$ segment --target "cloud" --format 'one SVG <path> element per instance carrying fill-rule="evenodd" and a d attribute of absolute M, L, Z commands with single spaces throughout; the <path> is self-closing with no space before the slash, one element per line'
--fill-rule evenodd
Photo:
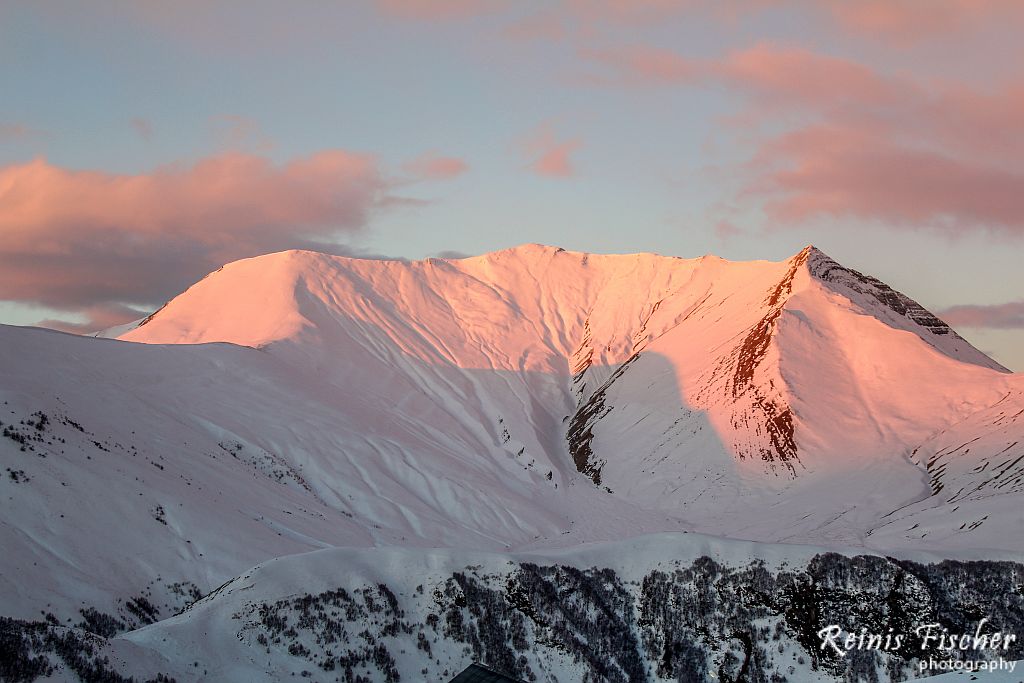
<path fill-rule="evenodd" d="M 801 48 L 760 43 L 744 50 L 733 52 L 720 61 L 709 62 L 705 69 L 707 76 L 747 90 L 753 95 L 798 106 L 821 108 L 845 105 L 866 104 L 872 106 L 892 105 L 914 88 L 911 84 L 882 77 L 871 69 L 852 61 L 817 53 Z"/>
<path fill-rule="evenodd" d="M 608 68 L 609 82 L 651 86 L 726 86 L 743 97 L 742 109 L 734 119 L 744 123 L 744 136 L 754 136 L 756 150 L 746 167 L 736 170 L 746 178 L 742 199 L 764 201 L 768 216 L 779 226 L 825 216 L 866 219 L 897 227 L 935 229 L 951 235 L 979 231 L 1024 238 L 1024 85 L 1010 84 L 983 90 L 973 85 L 939 81 L 919 82 L 904 75 L 890 76 L 859 63 L 798 48 L 761 44 L 714 59 L 689 59 L 672 52 L 639 48 L 590 53 L 593 62 Z"/>
<path fill-rule="evenodd" d="M 814 26 L 821 27 L 823 18 L 845 34 L 880 42 L 897 43 L 903 46 L 933 38 L 941 39 L 963 34 L 987 26 L 1012 26 L 1024 16 L 1024 6 L 1017 0 L 798 0 L 786 3 L 776 0 L 735 0 L 731 2 L 717 2 L 713 0 L 571 0 L 563 5 L 565 15 L 585 24 L 601 24 L 612 27 L 649 25 L 681 18 L 691 21 L 707 20 L 727 24 L 765 12 L 774 10 L 791 20 L 796 16 L 812 22 Z"/>
<path fill-rule="evenodd" d="M 536 41 L 543 41 L 556 42 L 567 38 L 567 28 L 564 15 L 556 9 L 549 9 L 512 21 L 503 29 L 502 34 L 510 40 L 527 42 Z"/>
<path fill-rule="evenodd" d="M 278 165 L 262 157 L 237 153 L 208 157 L 188 166 L 170 165 L 143 174 L 129 175 L 63 169 L 41 159 L 0 169 L 0 298 L 72 311 L 116 304 L 154 305 L 162 302 L 225 262 L 292 247 L 344 252 L 333 240 L 362 228 L 373 211 L 396 202 L 373 157 L 333 149 Z"/>
<path fill-rule="evenodd" d="M 724 243 L 728 243 L 734 238 L 742 234 L 743 231 L 731 221 L 722 219 L 718 221 L 715 227 L 715 235 Z"/>
<path fill-rule="evenodd" d="M 818 54 L 802 48 L 778 46 L 761 42 L 747 49 L 732 52 L 718 59 L 688 58 L 674 51 L 642 45 L 618 48 L 584 50 L 581 55 L 609 70 L 610 82 L 643 85 L 662 85 L 725 84 L 762 97 L 785 99 L 792 104 L 826 104 L 830 102 L 867 100 L 874 103 L 895 97 L 906 84 L 885 80 L 868 68 L 851 61 Z"/>
<path fill-rule="evenodd" d="M 599 29 L 649 26 L 680 17 L 705 17 L 720 21 L 728 21 L 778 4 L 777 0 L 734 0 L 726 4 L 715 0 L 567 0 L 546 3 L 525 3 L 512 0 L 376 0 L 377 7 L 384 14 L 397 19 L 424 21 L 461 20 L 485 16 L 498 16 L 507 21 L 505 32 L 509 37 L 529 39 L 562 39 L 570 26 L 581 34 L 590 34 Z"/>
<path fill-rule="evenodd" d="M 563 24 L 573 24 L 581 35 L 592 35 L 622 29 L 650 28 L 674 20 L 710 20 L 718 23 L 733 22 L 740 17 L 750 15 L 779 4 L 777 0 L 732 0 L 728 3 L 717 0 L 567 0 L 559 3 L 549 3 L 549 7 L 541 14 L 553 18 L 558 17 Z"/>
<path fill-rule="evenodd" d="M 769 143 L 760 152 L 761 158 L 771 158 L 773 168 L 749 187 L 750 192 L 770 195 L 766 208 L 769 216 L 780 224 L 799 222 L 817 216 L 848 216 L 883 221 L 891 225 L 925 227 L 955 233 L 974 231 L 983 228 L 1009 235 L 1024 236 L 1024 174 L 978 164 L 933 152 L 904 147 L 894 140 L 876 137 L 857 130 L 822 126 L 798 130 Z"/>
<path fill-rule="evenodd" d="M 211 131 L 220 149 L 232 151 L 247 151 L 262 154 L 268 153 L 274 146 L 273 141 L 264 134 L 258 122 L 248 117 L 234 114 L 222 114 L 210 118 Z"/>
<path fill-rule="evenodd" d="M 442 250 L 433 255 L 434 257 L 442 259 L 456 260 L 469 258 L 473 255 L 455 250 Z"/>
<path fill-rule="evenodd" d="M 404 169 L 418 179 L 427 180 L 436 180 L 453 178 L 466 172 L 469 167 L 465 161 L 459 158 L 443 156 L 431 151 L 405 164 Z"/>
<path fill-rule="evenodd" d="M 535 134 L 525 141 L 524 148 L 526 155 L 533 158 L 530 164 L 530 169 L 540 175 L 552 177 L 571 177 L 577 173 L 570 157 L 576 151 L 582 147 L 582 141 L 578 139 L 559 140 L 549 126 L 544 126 Z"/>
<path fill-rule="evenodd" d="M 8 140 L 22 140 L 45 137 L 46 133 L 43 131 L 21 123 L 0 122 L 0 142 Z"/>
<path fill-rule="evenodd" d="M 192 54 L 199 53 L 219 59 L 239 60 L 259 56 L 301 55 L 310 58 L 334 54 L 339 40 L 352 35 L 357 30 L 349 3 L 315 2 L 303 3 L 301 7 L 288 3 L 253 3 L 248 0 L 176 0 L 172 2 L 141 2 L 121 0 L 109 0 L 85 5 L 74 3 L 33 3 L 32 10 L 52 26 L 68 31 L 99 36 L 109 35 L 112 27 L 128 31 L 145 42 L 169 43 Z"/>
<path fill-rule="evenodd" d="M 1016 162 L 1024 152 L 1024 85 L 1011 84 L 984 90 L 971 85 L 938 82 L 925 84 L 903 77 L 886 76 L 859 63 L 799 49 L 761 44 L 709 64 L 704 70 L 708 80 L 726 83 L 747 95 L 750 108 L 766 114 L 782 111 L 813 115 L 832 125 L 842 125 L 868 133 L 906 141 L 961 156 L 973 156 L 995 162 Z"/>
<path fill-rule="evenodd" d="M 607 68 L 610 72 L 594 77 L 594 82 L 623 85 L 667 85 L 690 84 L 706 79 L 709 74 L 708 65 L 698 60 L 688 59 L 672 51 L 648 46 L 632 46 L 607 49 L 587 49 L 581 51 L 581 56 Z"/>
<path fill-rule="evenodd" d="M 939 312 L 939 316 L 949 324 L 955 327 L 993 328 L 1002 329 L 1024 329 L 1024 301 L 990 305 L 957 305 Z"/>
<path fill-rule="evenodd" d="M 138 117 L 131 119 L 130 123 L 132 127 L 142 140 L 150 141 L 154 136 L 154 132 L 152 124 L 148 119 Z"/>
<path fill-rule="evenodd" d="M 693 16 L 707 14 L 714 14 L 715 0 L 568 0 L 558 5 L 566 21 L 577 26 L 577 30 L 583 34 L 592 34 L 600 30 L 625 27 L 635 28 L 648 26 L 684 15 Z M 737 4 L 741 4 L 742 0 L 736 0 Z"/>
<path fill-rule="evenodd" d="M 810 121 L 763 142 L 750 168 L 758 173 L 747 187 L 748 197 L 766 191 L 768 215 L 779 223 L 823 216 L 864 218 L 895 227 L 936 229 L 950 235 L 984 231 L 1005 236 L 1024 237 L 1024 87 L 1006 86 L 987 91 L 957 84 L 923 84 L 904 78 L 887 77 L 857 63 L 807 52 L 762 46 L 729 57 L 718 69 L 723 76 L 749 96 L 747 111 L 805 117 Z"/>
<path fill-rule="evenodd" d="M 453 20 L 465 19 L 497 12 L 507 8 L 510 4 L 508 0 L 376 0 L 379 9 L 386 14 L 398 18 L 422 21 Z"/>
<path fill-rule="evenodd" d="M 568 177 L 574 175 L 575 171 L 569 156 L 582 144 L 576 140 L 570 140 L 559 143 L 553 142 L 544 149 L 539 157 L 531 164 L 531 168 L 538 174 L 547 176 Z"/>
<path fill-rule="evenodd" d="M 852 2 L 845 0 L 832 0 L 828 5 L 828 9 L 839 26 L 850 32 L 872 39 L 908 44 L 935 37 L 942 37 L 971 30 L 987 22 L 1001 23 L 1019 21 L 1022 15 L 1022 5 L 1016 0 L 904 0 L 899 2 L 891 0 L 859 0 Z"/>
<path fill-rule="evenodd" d="M 77 313 L 83 318 L 83 322 L 73 322 L 57 319 L 47 319 L 39 321 L 36 325 L 42 327 L 46 327 L 75 334 L 89 334 L 137 320 L 143 318 L 151 312 L 116 304 L 87 307 Z"/>

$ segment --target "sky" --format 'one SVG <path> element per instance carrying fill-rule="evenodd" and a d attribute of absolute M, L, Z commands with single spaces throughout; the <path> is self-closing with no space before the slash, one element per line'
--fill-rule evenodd
<path fill-rule="evenodd" d="M 785 259 L 812 243 L 846 266 L 877 276 L 942 316 L 974 344 L 1014 370 L 1024 369 L 1024 41 L 1019 40 L 1024 4 L 1013 0 L 568 0 L 355 0 L 348 2 L 217 0 L 67 2 L 4 0 L 0 16 L 0 322 L 86 332 L 139 318 L 227 261 L 285 249 L 306 248 L 350 255 L 413 259 L 478 254 L 529 242 L 599 253 L 651 252 L 687 257 L 713 253 L 729 259 Z"/>

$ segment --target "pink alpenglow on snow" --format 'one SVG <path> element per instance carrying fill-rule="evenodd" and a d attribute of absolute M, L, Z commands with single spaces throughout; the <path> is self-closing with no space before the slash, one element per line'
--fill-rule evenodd
<path fill-rule="evenodd" d="M 811 518 L 836 513 L 856 497 L 877 495 L 877 476 L 892 477 L 895 491 L 916 491 L 923 470 L 891 454 L 912 451 L 944 425 L 965 420 L 1019 389 L 1019 381 L 915 302 L 809 248 L 783 262 L 730 262 L 714 257 L 675 259 L 649 254 L 605 256 L 527 245 L 478 257 L 405 263 L 364 260 L 294 251 L 235 262 L 204 279 L 120 339 L 159 344 L 227 342 L 261 349 L 353 388 L 365 380 L 367 393 L 383 376 L 411 374 L 453 402 L 467 380 L 480 391 L 491 382 L 519 376 L 526 394 L 550 396 L 552 415 L 565 416 L 571 453 L 580 472 L 640 505 L 672 506 L 685 498 L 690 522 L 711 533 L 754 533 L 759 538 L 786 536 L 820 543 Z M 664 480 L 689 481 L 698 472 L 745 481 L 740 507 L 726 514 L 702 475 L 664 495 Z M 511 416 L 522 408 L 492 406 L 508 429 L 545 472 L 557 463 L 539 455 L 552 435 L 518 427 Z M 753 513 L 781 488 L 789 490 L 794 504 L 767 521 Z M 827 533 L 851 541 L 874 523 L 858 518 L 829 525 Z M 796 528 L 797 517 L 808 514 L 799 497 L 840 485 L 845 493 L 814 500 L 817 512 Z M 666 429 L 676 435 L 672 452 L 689 454 L 681 459 L 657 456 Z M 880 506 L 898 508 L 902 492 Z M 676 419 L 691 425 L 691 431 L 674 431 Z"/>

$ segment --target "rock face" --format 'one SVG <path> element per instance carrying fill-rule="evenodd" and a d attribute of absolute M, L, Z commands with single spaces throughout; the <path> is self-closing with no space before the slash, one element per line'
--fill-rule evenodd
<path fill-rule="evenodd" d="M 840 291 L 845 290 L 861 295 L 871 297 L 894 313 L 905 318 L 926 331 L 939 337 L 948 336 L 954 340 L 959 349 L 958 355 L 966 356 L 974 362 L 1005 371 L 1003 367 L 990 359 L 980 357 L 965 350 L 970 345 L 944 322 L 908 296 L 893 289 L 880 280 L 840 265 L 819 250 L 809 248 L 808 252 L 811 256 L 808 261 L 809 271 L 814 277 L 833 286 Z M 921 335 L 924 340 L 929 341 L 928 335 Z"/>
<path fill-rule="evenodd" d="M 263 561 L 337 547 L 467 548 L 497 552 L 570 547 L 655 533 L 699 532 L 727 538 L 887 553 L 915 550 L 976 557 L 1018 556 L 1023 547 L 1024 377 L 1007 372 L 910 299 L 809 247 L 783 262 L 669 258 L 646 254 L 603 256 L 528 245 L 475 258 L 402 262 L 356 260 L 306 252 L 286 252 L 227 264 L 112 341 L 0 326 L 0 452 L 5 523 L 0 526 L 0 615 L 32 625 L 46 611 L 64 628 L 81 628 L 102 636 L 167 620 L 194 590 L 204 594 Z M 51 624 L 10 627 L 53 655 Z M 743 635 L 729 646 L 741 669 L 764 665 Z M 630 657 L 650 658 L 655 645 L 639 644 L 610 669 L 628 675 Z M 686 643 L 656 646 L 700 660 L 690 635 Z M 379 655 L 353 650 L 353 671 Z M 156 666 L 136 672 L 144 678 L 166 670 Z M 622 586 L 634 603 L 641 598 L 626 581 Z M 288 595 L 265 595 L 268 609 Z M 561 563 L 532 561 L 547 573 Z M 717 667 L 724 653 L 701 655 Z M 643 582 L 654 564 L 628 581 Z M 323 593 L 343 586 L 321 581 Z"/>

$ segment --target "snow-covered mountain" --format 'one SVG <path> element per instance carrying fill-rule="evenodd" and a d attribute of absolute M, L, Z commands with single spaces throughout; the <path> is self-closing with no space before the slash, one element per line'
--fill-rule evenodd
<path fill-rule="evenodd" d="M 196 285 L 121 339 L 157 344 L 228 342 L 258 348 L 350 394 L 369 412 L 348 457 L 379 462 L 373 440 L 394 442 L 398 421 L 415 443 L 432 431 L 432 442 L 403 445 L 401 453 L 432 454 L 429 462 L 487 453 L 485 468 L 495 477 L 550 477 L 551 486 L 579 486 L 579 472 L 620 500 L 681 515 L 692 529 L 741 538 L 863 545 L 883 515 L 934 492 L 921 447 L 954 423 L 969 431 L 991 406 L 1018 404 L 1024 382 L 974 348 L 915 302 L 878 281 L 841 266 L 811 246 L 785 262 L 730 263 L 714 257 L 686 260 L 647 255 L 599 256 L 531 245 L 475 258 L 408 263 L 345 259 L 306 252 L 288 252 L 231 264 Z M 943 518 L 928 538 L 919 533 L 891 541 L 895 545 L 1022 548 L 1019 516 L 992 515 L 993 533 L 959 534 L 982 517 L 962 514 Z M 473 464 L 446 464 L 440 474 L 481 468 Z M 981 464 L 968 455 L 957 462 L 969 469 Z"/>
<path fill-rule="evenodd" d="M 26 621 L 41 615 L 105 635 L 160 621 L 109 646 L 127 665 L 201 678 L 158 641 L 213 615 L 227 620 L 239 606 L 216 596 L 169 622 L 163 621 L 204 593 L 264 562 L 289 555 L 287 572 L 310 573 L 310 587 L 356 589 L 358 581 L 322 574 L 333 556 L 341 569 L 364 548 L 403 546 L 403 572 L 437 557 L 438 577 L 472 563 L 466 552 L 498 557 L 604 542 L 592 566 L 610 566 L 632 539 L 656 532 L 681 544 L 708 533 L 735 558 L 765 556 L 807 563 L 812 553 L 737 542 L 784 543 L 885 553 L 926 552 L 961 558 L 1019 558 L 1024 547 L 1024 376 L 1007 372 L 911 299 L 809 247 L 786 261 L 733 263 L 711 256 L 685 260 L 651 255 L 594 255 L 530 245 L 473 258 L 375 262 L 294 250 L 231 263 L 202 280 L 116 340 L 73 336 L 37 329 L 0 327 L 0 402 L 3 518 L 0 522 L 0 614 Z M 265 602 L 290 596 L 278 577 L 254 588 Z M 445 666 L 430 664 L 432 677 L 455 664 L 463 646 L 447 638 Z M 419 650 L 399 668 L 411 672 L 438 658 Z M 290 667 L 276 661 L 263 669 L 270 679 Z M 634 575 L 654 571 L 646 553 Z"/>

